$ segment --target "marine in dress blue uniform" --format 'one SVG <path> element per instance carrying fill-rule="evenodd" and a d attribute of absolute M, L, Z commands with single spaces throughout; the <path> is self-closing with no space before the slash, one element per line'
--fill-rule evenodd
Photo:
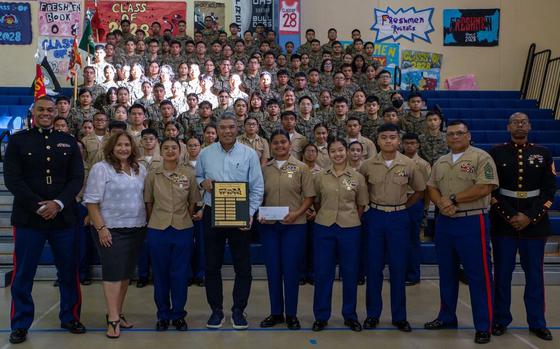
<path fill-rule="evenodd" d="M 456 310 L 459 288 L 458 263 L 462 264 L 468 281 L 475 331 L 475 342 L 479 344 L 489 343 L 492 321 L 493 287 L 490 254 L 490 238 L 488 224 L 488 208 L 490 204 L 490 194 L 498 185 L 498 179 L 494 162 L 488 153 L 480 149 L 470 146 L 471 137 L 467 125 L 462 121 L 453 121 L 448 125 L 447 141 L 452 153 L 443 156 L 434 164 L 428 184 L 428 191 L 430 198 L 439 208 L 439 213 L 436 218 L 436 253 L 439 267 L 441 307 L 436 319 L 423 325 L 426 329 L 431 330 L 457 327 Z"/>
<path fill-rule="evenodd" d="M 14 267 L 12 283 L 11 327 L 12 331 L 10 338 L 11 343 L 20 343 L 26 340 L 27 331 L 33 322 L 34 312 L 34 305 L 31 293 L 36 270 L 46 241 L 48 241 L 53 253 L 58 274 L 61 295 L 59 316 L 62 328 L 67 329 L 73 333 L 85 333 L 85 327 L 79 322 L 80 318 L 81 296 L 78 273 L 76 224 L 77 220 L 75 198 L 81 189 L 84 177 L 84 168 L 82 159 L 77 143 L 73 137 L 67 134 L 53 130 L 52 125 L 55 112 L 55 103 L 47 97 L 37 100 L 33 109 L 35 128 L 15 133 L 9 140 L 4 163 L 4 172 L 6 186 L 14 196 L 13 208 L 11 222 L 14 227 Z"/>
<path fill-rule="evenodd" d="M 552 340 L 552 335 L 546 326 L 545 313 L 545 292 L 543 274 L 543 263 L 546 240 L 551 233 L 550 221 L 547 212 L 551 207 L 556 189 L 554 164 L 550 151 L 543 147 L 528 143 L 528 134 L 530 130 L 530 122 L 526 114 L 516 113 L 510 117 L 508 128 L 511 134 L 511 141 L 493 148 L 490 153 L 497 166 L 500 188 L 492 193 L 493 203 L 490 216 L 494 263 L 495 289 L 493 334 L 498 336 L 504 334 L 512 320 L 512 315 L 510 311 L 512 273 L 515 267 L 517 253 L 519 253 L 521 266 L 525 274 L 526 282 L 524 296 L 529 330 L 543 340 Z"/>

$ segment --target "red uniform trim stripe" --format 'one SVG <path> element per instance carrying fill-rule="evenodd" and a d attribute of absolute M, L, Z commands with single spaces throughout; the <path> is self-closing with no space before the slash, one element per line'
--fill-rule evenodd
<path fill-rule="evenodd" d="M 486 227 L 484 219 L 484 215 L 480 214 L 479 217 L 480 224 L 482 251 L 482 256 L 484 271 L 485 284 L 487 296 L 487 302 L 489 318 L 489 322 L 490 326 L 488 330 L 490 332 L 492 327 L 493 319 L 493 309 L 491 291 L 491 287 L 490 272 L 488 264 L 487 255 Z"/>
<path fill-rule="evenodd" d="M 17 269 L 17 261 L 15 249 L 16 237 L 16 229 L 14 225 L 13 227 L 13 239 L 14 243 L 13 258 L 13 268 L 11 280 L 11 287 L 13 287 Z M 10 319 L 12 320 L 15 314 L 15 303 L 12 296 L 11 306 Z"/>

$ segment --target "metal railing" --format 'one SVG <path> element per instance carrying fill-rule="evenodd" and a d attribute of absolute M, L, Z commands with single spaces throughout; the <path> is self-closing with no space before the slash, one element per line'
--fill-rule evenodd
<path fill-rule="evenodd" d="M 560 57 L 550 59 L 553 52 L 549 49 L 536 52 L 536 46 L 534 43 L 530 45 L 524 71 L 520 90 L 522 99 L 535 99 L 540 108 L 548 109 L 552 109 L 555 118 L 560 120 Z"/>

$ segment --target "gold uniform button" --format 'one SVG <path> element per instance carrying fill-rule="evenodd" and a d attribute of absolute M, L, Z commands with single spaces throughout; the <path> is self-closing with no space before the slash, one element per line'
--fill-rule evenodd
<path fill-rule="evenodd" d="M 48 144 L 46 147 L 47 150 L 50 150 L 51 148 Z"/>
<path fill-rule="evenodd" d="M 521 155 L 518 156 L 519 159 L 523 159 L 523 156 Z"/>
<path fill-rule="evenodd" d="M 49 161 L 52 159 L 49 157 L 47 157 L 46 160 Z"/>
<path fill-rule="evenodd" d="M 49 138 L 46 134 L 45 137 L 45 139 L 48 139 Z"/>
<path fill-rule="evenodd" d="M 523 150 L 522 149 L 518 149 L 518 152 L 521 153 L 522 153 Z"/>
<path fill-rule="evenodd" d="M 523 186 L 524 185 L 520 184 L 519 183 L 518 188 L 522 188 Z"/>
<path fill-rule="evenodd" d="M 520 177 L 518 178 L 520 182 L 521 181 L 523 180 L 523 177 Z"/>
<path fill-rule="evenodd" d="M 519 173 L 523 173 L 524 172 L 522 168 L 519 168 L 518 172 L 519 170 Z"/>
<path fill-rule="evenodd" d="M 48 170 L 47 168 L 46 173 L 49 174 L 50 172 L 49 168 Z"/>
<path fill-rule="evenodd" d="M 521 162 L 517 163 L 521 166 L 523 165 L 523 162 Z"/>

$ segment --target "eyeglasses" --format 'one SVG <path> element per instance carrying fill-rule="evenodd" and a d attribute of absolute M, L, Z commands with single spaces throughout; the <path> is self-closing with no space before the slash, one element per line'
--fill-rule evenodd
<path fill-rule="evenodd" d="M 451 138 L 457 136 L 457 137 L 461 137 L 469 133 L 468 131 L 459 131 L 455 132 L 448 132 L 447 131 L 446 136 Z"/>

